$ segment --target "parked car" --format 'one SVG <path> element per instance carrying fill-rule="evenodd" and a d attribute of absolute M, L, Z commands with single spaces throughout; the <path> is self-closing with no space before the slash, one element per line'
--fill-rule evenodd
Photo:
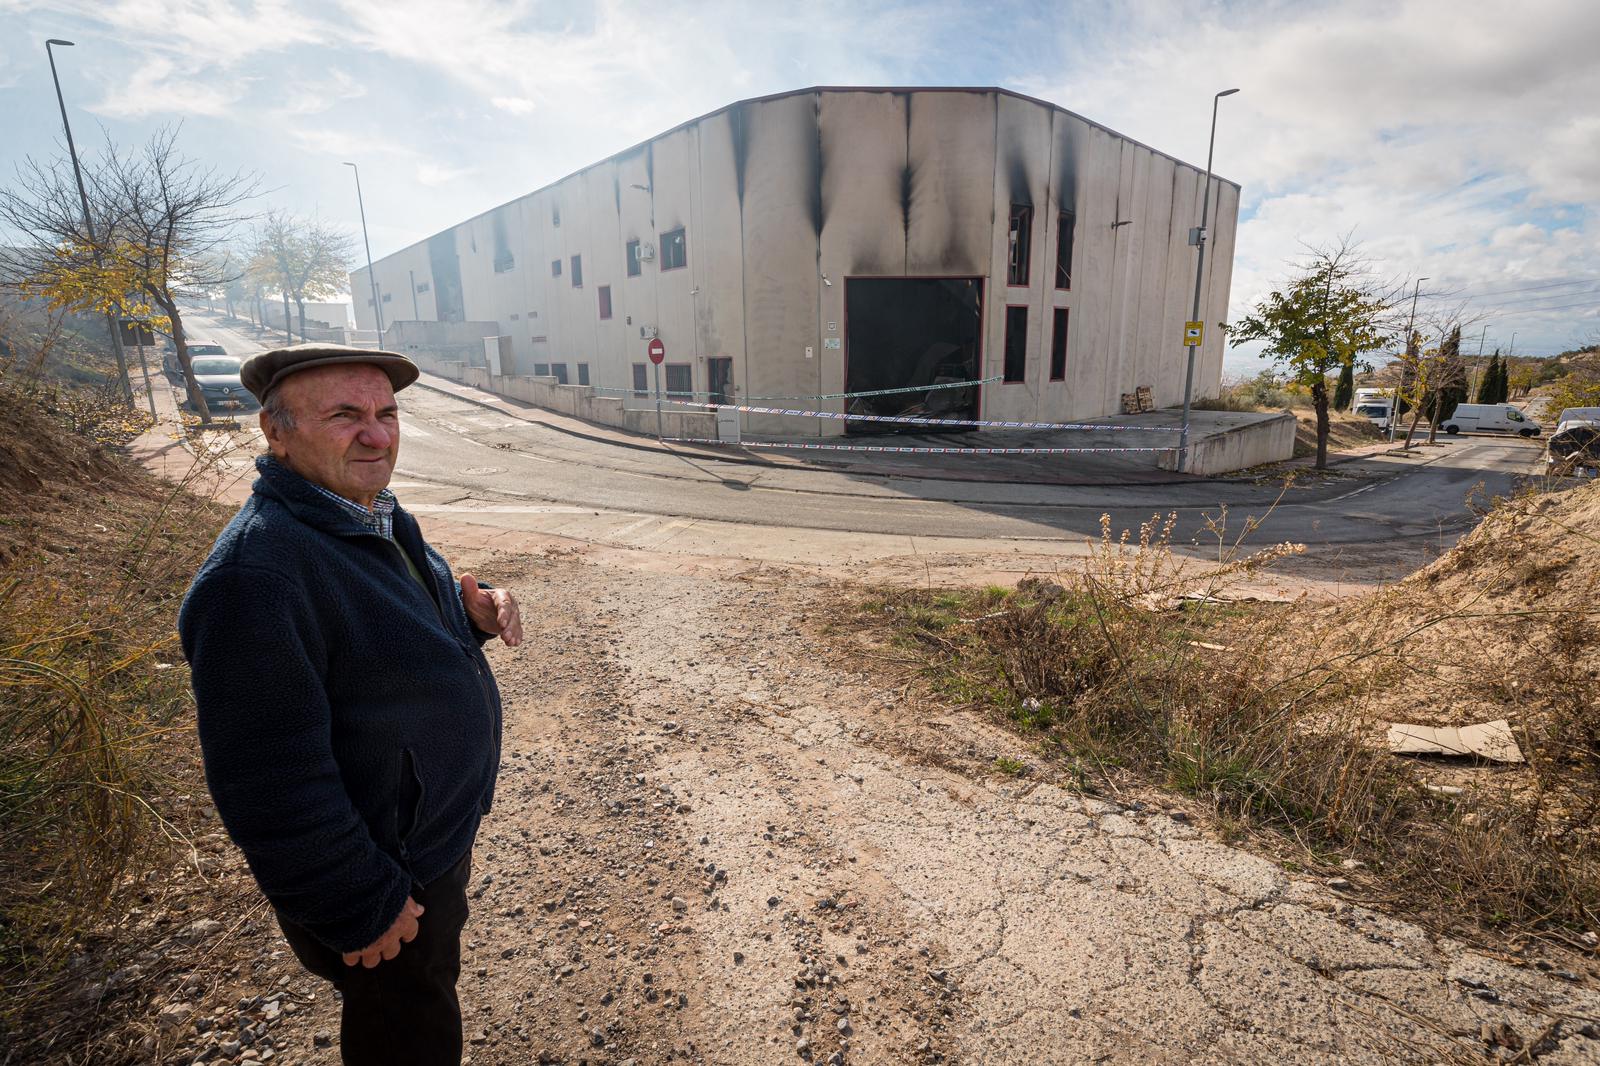
<path fill-rule="evenodd" d="M 1542 430 L 1539 424 L 1533 421 L 1518 408 L 1508 403 L 1488 404 L 1472 404 L 1462 403 L 1443 424 L 1445 432 L 1452 435 L 1464 432 L 1503 432 L 1531 438 L 1539 436 Z"/>
<path fill-rule="evenodd" d="M 222 345 L 206 342 L 197 342 L 186 345 L 191 364 L 204 357 L 230 357 Z M 175 383 L 182 381 L 183 374 L 175 346 L 169 346 L 163 355 L 162 371 Z"/>
<path fill-rule="evenodd" d="M 209 409 L 214 413 L 237 411 L 245 412 L 257 410 L 259 406 L 254 396 L 243 386 L 240 376 L 242 359 L 224 355 L 202 355 L 190 358 L 194 376 Z"/>

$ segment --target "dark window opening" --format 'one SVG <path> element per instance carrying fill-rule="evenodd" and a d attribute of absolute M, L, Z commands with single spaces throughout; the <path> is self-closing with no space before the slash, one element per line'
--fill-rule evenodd
<path fill-rule="evenodd" d="M 708 390 L 711 404 L 731 404 L 732 392 L 732 365 L 733 361 L 731 357 L 713 357 L 708 360 Z"/>
<path fill-rule="evenodd" d="M 514 267 L 515 262 L 513 253 L 507 252 L 505 254 L 496 258 L 493 265 L 495 273 L 505 273 L 511 271 Z"/>
<path fill-rule="evenodd" d="M 626 274 L 630 277 L 640 276 L 642 269 L 640 255 L 640 240 L 631 240 L 626 243 Z"/>
<path fill-rule="evenodd" d="M 855 392 L 969 382 L 980 378 L 983 282 L 980 278 L 852 278 L 846 280 L 846 391 Z M 978 417 L 979 388 L 975 386 L 857 398 L 849 401 L 848 413 L 963 419 Z M 846 424 L 850 433 L 881 433 L 895 430 L 883 424 L 851 421 Z M 926 432 L 926 426 L 906 431 Z"/>
<path fill-rule="evenodd" d="M 551 376 L 554 376 L 559 384 L 564 385 L 568 384 L 568 365 L 565 363 L 553 363 L 550 367 Z"/>
<path fill-rule="evenodd" d="M 577 383 L 581 386 L 590 386 L 589 364 L 585 363 L 577 363 Z"/>
<path fill-rule="evenodd" d="M 550 367 L 548 363 L 533 363 L 533 375 L 539 377 L 549 376 L 550 372 Z"/>
<path fill-rule="evenodd" d="M 387 293 L 382 295 L 382 302 L 387 303 L 391 302 L 392 294 Z"/>
<path fill-rule="evenodd" d="M 648 392 L 648 377 L 646 364 L 635 362 L 632 366 L 632 383 L 635 397 L 645 397 Z"/>
<path fill-rule="evenodd" d="M 1023 306 L 1007 306 L 1006 311 L 1006 325 L 1003 376 L 1004 383 L 1019 383 L 1025 381 L 1026 361 L 1027 317 L 1028 309 Z"/>
<path fill-rule="evenodd" d="M 571 258 L 570 270 L 571 284 L 573 288 L 577 288 L 582 287 L 582 264 L 580 255 L 573 255 Z"/>
<path fill-rule="evenodd" d="M 552 261 L 551 268 L 551 273 L 553 277 L 560 277 L 562 273 L 562 265 L 561 260 L 557 259 Z"/>
<path fill-rule="evenodd" d="M 661 271 L 686 267 L 686 232 L 683 227 L 660 234 L 661 246 Z"/>
<path fill-rule="evenodd" d="M 1050 374 L 1050 381 L 1063 381 L 1065 377 L 1069 322 L 1069 309 L 1057 308 L 1053 312 L 1053 320 Z"/>
<path fill-rule="evenodd" d="M 611 292 L 610 286 L 599 286 L 598 291 L 598 298 L 599 318 L 603 320 L 610 320 L 613 315 Z"/>
<path fill-rule="evenodd" d="M 416 292 L 420 294 L 429 292 L 431 288 L 431 284 L 427 282 L 423 282 L 416 285 Z"/>
<path fill-rule="evenodd" d="M 561 217 L 559 205 L 552 205 L 552 222 L 554 227 L 560 227 L 561 223 Z"/>
<path fill-rule="evenodd" d="M 1025 286 L 1029 284 L 1031 252 L 1032 206 L 1013 204 L 1010 210 L 1008 274 L 1008 285 Z"/>
<path fill-rule="evenodd" d="M 519 313 L 512 312 L 509 316 L 509 320 L 513 321 L 517 321 L 520 317 Z"/>
<path fill-rule="evenodd" d="M 665 376 L 665 391 L 670 394 L 684 394 L 691 393 L 693 388 L 692 371 L 692 365 L 686 363 L 664 364 Z"/>
<path fill-rule="evenodd" d="M 1071 280 L 1075 219 L 1075 213 L 1070 211 L 1060 213 L 1058 234 L 1055 288 L 1065 290 L 1071 289 Z"/>

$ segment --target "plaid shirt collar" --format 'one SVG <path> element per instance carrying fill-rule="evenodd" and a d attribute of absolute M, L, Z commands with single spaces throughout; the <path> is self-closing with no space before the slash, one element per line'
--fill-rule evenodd
<path fill-rule="evenodd" d="M 393 541 L 393 515 L 398 502 L 395 496 L 387 487 L 380 491 L 375 498 L 371 509 L 367 508 L 307 479 L 301 478 L 308 486 L 325 498 L 334 503 L 368 530 L 388 540 Z M 283 472 L 294 473 L 271 456 L 262 458 L 261 462 Z"/>

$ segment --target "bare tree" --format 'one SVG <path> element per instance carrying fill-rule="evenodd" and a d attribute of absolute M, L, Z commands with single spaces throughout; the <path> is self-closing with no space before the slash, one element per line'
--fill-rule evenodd
<path fill-rule="evenodd" d="M 348 278 L 348 266 L 353 254 L 353 238 L 347 233 L 316 218 L 304 219 L 281 213 L 271 213 L 257 232 L 251 263 L 254 270 L 266 283 L 279 289 L 284 302 L 286 337 L 291 340 L 288 302 L 292 299 L 297 308 L 301 340 L 308 340 L 305 313 L 305 301 L 333 296 L 343 291 Z"/>
<path fill-rule="evenodd" d="M 176 147 L 177 127 L 166 127 L 158 131 L 140 151 L 123 154 L 110 142 L 94 177 L 95 192 L 110 209 L 112 230 L 108 254 L 120 257 L 136 273 L 143 292 L 166 316 L 190 401 L 206 425 L 211 415 L 191 367 L 180 302 L 226 285 L 229 271 L 243 273 L 222 257 L 222 251 L 244 219 L 244 207 L 257 193 L 257 180 L 242 173 L 227 174 L 183 156 Z"/>
<path fill-rule="evenodd" d="M 211 415 L 190 366 L 180 300 L 210 292 L 226 282 L 227 264 L 218 253 L 243 218 L 243 207 L 255 194 L 256 180 L 244 174 L 227 175 L 182 156 L 176 145 L 178 127 L 162 127 L 142 148 L 124 153 L 107 137 L 105 149 L 84 172 L 94 236 L 85 227 L 76 189 L 64 162 L 42 163 L 29 159 L 19 167 L 16 184 L 0 193 L 0 220 L 25 239 L 7 253 L 3 266 L 7 283 L 49 291 L 53 300 L 68 307 L 116 307 L 138 317 L 155 319 L 172 337 L 190 401 L 205 424 Z"/>

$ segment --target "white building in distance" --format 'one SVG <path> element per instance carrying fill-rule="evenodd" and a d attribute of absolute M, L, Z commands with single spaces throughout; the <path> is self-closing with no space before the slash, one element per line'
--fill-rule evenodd
<path fill-rule="evenodd" d="M 1185 377 L 1184 323 L 1190 316 L 1204 171 L 1048 103 L 996 88 L 818 88 L 734 103 L 377 261 L 375 271 L 385 320 L 498 323 L 504 374 L 554 376 L 564 382 L 646 392 L 654 386 L 645 347 L 652 336 L 665 344 L 665 389 L 712 399 L 805 397 L 993 378 L 982 386 L 854 400 L 822 399 L 823 409 L 1039 421 L 1073 420 L 1117 413 L 1124 395 L 1148 387 L 1157 407 L 1181 404 Z M 1195 396 L 1214 396 L 1219 391 L 1239 199 L 1238 185 L 1214 177 L 1201 307 L 1205 338 L 1197 353 Z M 791 435 L 843 433 L 842 423 L 751 415 L 747 431 Z M 358 326 L 375 328 L 367 271 L 350 274 Z"/>

